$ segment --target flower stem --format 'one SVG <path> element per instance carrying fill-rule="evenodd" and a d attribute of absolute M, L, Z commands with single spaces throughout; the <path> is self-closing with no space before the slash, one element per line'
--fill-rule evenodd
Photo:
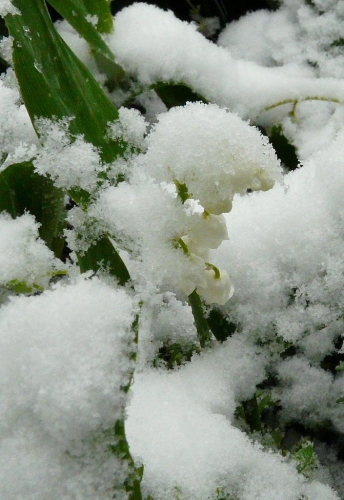
<path fill-rule="evenodd" d="M 205 318 L 203 306 L 201 299 L 195 289 L 188 297 L 189 303 L 191 307 L 198 335 L 198 337 L 201 347 L 203 348 L 209 344 L 211 339 L 211 332 L 209 328 L 208 324 Z"/>

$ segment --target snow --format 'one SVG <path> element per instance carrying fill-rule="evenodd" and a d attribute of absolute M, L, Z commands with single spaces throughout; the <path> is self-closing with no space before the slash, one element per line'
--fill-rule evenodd
<path fill-rule="evenodd" d="M 130 90 L 106 95 L 123 103 L 131 91 L 145 91 L 136 101 L 148 109 L 145 117 L 136 109 L 119 108 L 119 120 L 108 124 L 107 137 L 129 144 L 125 156 L 108 165 L 102 164 L 97 147 L 69 134 L 70 117 L 60 121 L 36 118 L 42 144 L 38 141 L 10 69 L 0 80 L 0 171 L 14 163 L 32 160 L 37 173 L 52 179 L 65 192 L 78 187 L 92 194 L 89 207 L 69 209 L 65 237 L 73 253 L 67 266 L 57 259 L 38 236 L 39 223 L 28 213 L 14 219 L 4 211 L 0 216 L 0 387 L 0 498 L 6 500 L 80 500 L 128 500 L 123 486 L 131 470 L 111 450 L 117 444 L 113 429 L 116 420 L 125 418 L 128 441 L 136 464 L 145 466 L 142 483 L 144 498 L 190 500 L 302 500 L 338 500 L 343 488 L 342 463 L 335 454 L 341 449 L 318 441 L 314 445 L 324 466 L 308 477 L 299 473 L 291 451 L 282 455 L 268 434 L 249 433 L 248 424 L 239 419 L 237 408 L 257 395 L 257 389 L 277 402 L 274 417 L 286 432 L 296 424 L 314 432 L 327 425 L 340 435 L 344 432 L 344 375 L 340 371 L 324 369 L 326 356 L 343 354 L 338 342 L 343 334 L 344 162 L 343 54 L 340 42 L 344 15 L 343 2 L 334 0 L 284 0 L 276 11 L 251 12 L 224 28 L 217 45 L 204 38 L 195 25 L 178 20 L 171 12 L 140 2 L 118 12 L 113 33 L 103 36 L 118 61 L 135 82 Z M 131 277 L 130 285 L 120 288 L 102 265 L 99 273 L 79 275 L 76 252 L 82 254 L 102 236 L 108 236 L 124 260 Z M 236 331 L 222 343 L 213 340 L 201 351 L 192 311 L 186 297 L 195 290 L 236 326 Z M 157 82 L 185 83 L 211 101 L 167 109 L 149 87 Z M 301 168 L 285 174 L 270 143 L 252 123 L 269 127 L 278 124 L 287 138 L 296 148 Z M 64 21 L 56 23 L 57 30 L 103 86 L 106 76 L 100 74 L 87 43 Z M 172 347 L 192 350 L 191 360 L 171 369 L 161 353 Z M 11 2 L 0 0 L 0 15 L 12 10 Z M 10 39 L 2 42 L 2 53 L 10 54 Z M 132 327 L 138 313 L 138 344 Z M 131 383 L 129 394 L 122 390 Z"/>
<path fill-rule="evenodd" d="M 154 6 L 143 3 L 137 3 L 120 11 L 115 17 L 115 29 L 108 39 L 108 44 L 116 55 L 116 60 L 128 73 L 133 75 L 147 86 L 159 81 L 172 81 L 185 83 L 209 100 L 221 106 L 227 106 L 244 118 L 256 119 L 268 107 L 284 100 L 301 100 L 309 96 L 337 99 L 341 102 L 344 89 L 343 82 L 329 75 L 323 78 L 312 78 L 303 70 L 294 71 L 289 75 L 279 67 L 264 67 L 255 62 L 235 59 L 231 53 L 223 47 L 218 46 L 207 40 L 198 32 L 196 26 L 179 20 L 169 11 L 164 11 Z"/>
<path fill-rule="evenodd" d="M 214 214 L 219 214 L 230 211 L 232 199 L 235 193 L 245 194 L 248 188 L 255 190 L 269 190 L 276 180 L 281 180 L 279 164 L 273 149 L 266 139 L 255 129 L 251 127 L 237 116 L 217 106 L 198 103 L 189 103 L 184 107 L 174 107 L 169 112 L 159 116 L 158 123 L 154 125 L 148 139 L 148 150 L 145 156 L 146 168 L 150 175 L 159 181 L 168 180 L 186 185 L 192 197 L 200 201 L 207 212 Z"/>
<path fill-rule="evenodd" d="M 1 0 L 0 3 L 0 16 L 3 17 L 9 14 L 14 15 L 20 15 L 20 11 L 14 6 L 11 0 Z"/>
<path fill-rule="evenodd" d="M 51 276 L 54 271 L 59 270 L 63 271 L 66 267 L 58 260 L 39 237 L 38 232 L 39 225 L 33 216 L 29 214 L 13 219 L 5 212 L 0 213 L 0 284 L 3 286 L 10 286 L 16 283 L 25 283 L 27 287 L 34 286 L 38 287 L 47 285 Z"/>
<path fill-rule="evenodd" d="M 134 335 L 131 328 L 136 306 L 126 292 L 105 284 L 96 278 L 80 278 L 73 282 L 61 284 L 39 296 L 13 298 L 0 311 L 1 421 L 0 430 L 1 444 L 0 461 L 4 466 L 0 483 L 1 498 L 48 498 L 53 492 L 56 497 L 63 493 L 68 500 L 74 498 L 75 490 L 84 498 L 95 498 L 99 476 L 99 468 L 111 468 L 111 477 L 118 467 L 112 454 L 106 451 L 107 444 L 112 438 L 102 434 L 112 427 L 118 418 L 123 418 L 126 397 L 121 388 L 127 384 L 133 367 L 129 357 L 134 348 Z M 14 461 L 7 462 L 8 455 L 15 457 Z M 105 491 L 98 498 L 107 498 Z M 22 450 L 18 461 L 17 454 L 18 449 Z M 75 483 L 71 488 L 68 482 Z"/>
<path fill-rule="evenodd" d="M 105 169 L 101 163 L 99 152 L 93 145 L 84 141 L 83 136 L 78 136 L 73 142 L 68 130 L 70 119 L 68 118 L 58 121 L 54 121 L 46 119 L 40 119 L 36 120 L 35 124 L 40 133 L 43 146 L 33 162 L 36 172 L 42 175 L 48 175 L 54 180 L 57 187 L 69 189 L 77 186 L 88 191 L 92 191 L 97 186 L 98 174 Z"/>

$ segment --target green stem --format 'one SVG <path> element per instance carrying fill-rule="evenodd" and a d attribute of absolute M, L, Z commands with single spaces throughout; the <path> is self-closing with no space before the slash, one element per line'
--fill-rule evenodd
<path fill-rule="evenodd" d="M 142 496 L 141 489 L 140 485 L 142 476 L 142 470 L 136 468 L 132 457 L 130 451 L 125 432 L 125 423 L 124 419 L 117 421 L 114 428 L 114 432 L 116 439 L 116 444 L 113 448 L 113 452 L 122 460 L 124 460 L 128 463 L 130 470 L 124 483 L 125 490 L 128 494 L 128 500 L 142 500 Z"/>
<path fill-rule="evenodd" d="M 310 96 L 300 99 L 286 99 L 277 103 L 265 107 L 263 111 L 268 111 L 280 106 L 287 104 L 294 104 L 294 105 L 300 102 L 307 101 L 313 101 L 311 100 L 319 101 L 323 101 L 337 103 L 342 104 L 344 103 L 340 100 L 335 98 L 330 98 L 322 96 Z"/>
<path fill-rule="evenodd" d="M 201 347 L 203 348 L 209 344 L 211 339 L 211 332 L 209 328 L 208 324 L 205 318 L 203 306 L 201 299 L 195 289 L 188 297 L 189 303 L 191 307 L 198 335 L 198 337 Z"/>
<path fill-rule="evenodd" d="M 208 262 L 205 262 L 206 266 L 214 271 L 215 274 L 214 278 L 216 279 L 220 279 L 221 275 L 220 270 L 214 265 Z"/>
<path fill-rule="evenodd" d="M 142 500 L 141 486 L 140 485 L 143 473 L 143 467 L 136 467 L 131 454 L 125 431 L 125 418 L 117 420 L 114 427 L 114 432 L 116 443 L 112 448 L 112 450 L 117 457 L 127 462 L 129 466 L 129 470 L 124 485 L 125 490 L 128 494 L 128 500 Z M 132 329 L 135 334 L 134 342 L 138 344 L 138 334 L 139 314 L 137 314 L 132 325 Z M 129 382 L 122 388 L 123 392 L 127 394 L 130 388 L 133 379 L 134 369 L 133 369 L 129 379 Z M 136 351 L 134 349 L 129 358 L 134 361 L 136 360 Z"/>

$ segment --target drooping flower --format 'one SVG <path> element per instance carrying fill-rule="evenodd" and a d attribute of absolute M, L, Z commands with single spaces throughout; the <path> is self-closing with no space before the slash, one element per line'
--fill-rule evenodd
<path fill-rule="evenodd" d="M 171 181 L 186 186 L 191 197 L 197 199 L 208 213 L 220 215 L 231 210 L 234 193 L 245 194 L 247 189 L 258 190 L 269 190 L 276 181 L 281 179 L 281 170 L 280 163 L 272 147 L 256 128 L 251 126 L 236 115 L 213 104 L 187 103 L 185 107 L 175 107 L 159 117 L 159 121 L 153 128 L 148 138 L 148 148 L 145 158 L 147 172 L 159 182 Z"/>

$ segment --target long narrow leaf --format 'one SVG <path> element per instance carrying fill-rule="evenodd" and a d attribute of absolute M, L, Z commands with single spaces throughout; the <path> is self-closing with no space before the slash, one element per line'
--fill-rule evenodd
<path fill-rule="evenodd" d="M 14 5 L 20 10 L 21 15 L 6 15 L 6 23 L 14 40 L 13 61 L 22 96 L 31 118 L 34 123 L 36 117 L 54 118 L 73 117 L 70 127 L 71 134 L 83 134 L 86 140 L 100 148 L 103 160 L 109 162 L 113 160 L 116 156 L 123 153 L 123 146 L 119 146 L 115 141 L 111 141 L 106 138 L 107 123 L 118 118 L 118 111 L 106 96 L 91 74 L 65 43 L 56 31 L 50 19 L 44 0 L 13 0 Z"/>
<path fill-rule="evenodd" d="M 89 44 L 94 54 L 99 70 L 107 75 L 108 82 L 114 87 L 120 85 L 125 75 L 124 70 L 115 61 L 114 55 L 101 37 L 100 33 L 110 33 L 113 29 L 113 20 L 107 0 L 48 0 L 49 2 Z"/>
<path fill-rule="evenodd" d="M 94 8 L 90 8 L 90 5 L 85 5 L 93 3 L 80 0 L 49 0 L 49 4 L 64 17 L 85 40 L 97 51 L 101 52 L 110 59 L 114 59 L 114 56 L 102 38 L 99 32 L 110 32 L 113 27 L 112 17 L 108 7 L 103 0 L 98 0 Z M 104 11 L 104 5 L 107 11 Z M 93 16 L 96 16 L 96 20 Z"/>
<path fill-rule="evenodd" d="M 13 59 L 14 67 L 24 102 L 34 124 L 37 117 L 42 117 L 52 119 L 61 119 L 65 117 L 73 117 L 70 126 L 70 132 L 75 135 L 82 134 L 86 140 L 99 148 L 103 161 L 110 162 L 123 153 L 124 146 L 108 139 L 106 134 L 108 122 L 118 119 L 118 111 L 106 96 L 91 74 L 68 47 L 56 31 L 49 16 L 44 0 L 13 0 L 14 5 L 20 10 L 21 15 L 6 15 L 6 23 L 14 40 Z M 114 247 L 111 248 L 108 244 L 107 262 L 111 262 L 110 271 L 122 281 L 125 267 Z M 79 191 L 75 191 L 75 202 L 83 201 Z M 85 270 L 94 268 L 96 262 L 84 266 Z"/>

